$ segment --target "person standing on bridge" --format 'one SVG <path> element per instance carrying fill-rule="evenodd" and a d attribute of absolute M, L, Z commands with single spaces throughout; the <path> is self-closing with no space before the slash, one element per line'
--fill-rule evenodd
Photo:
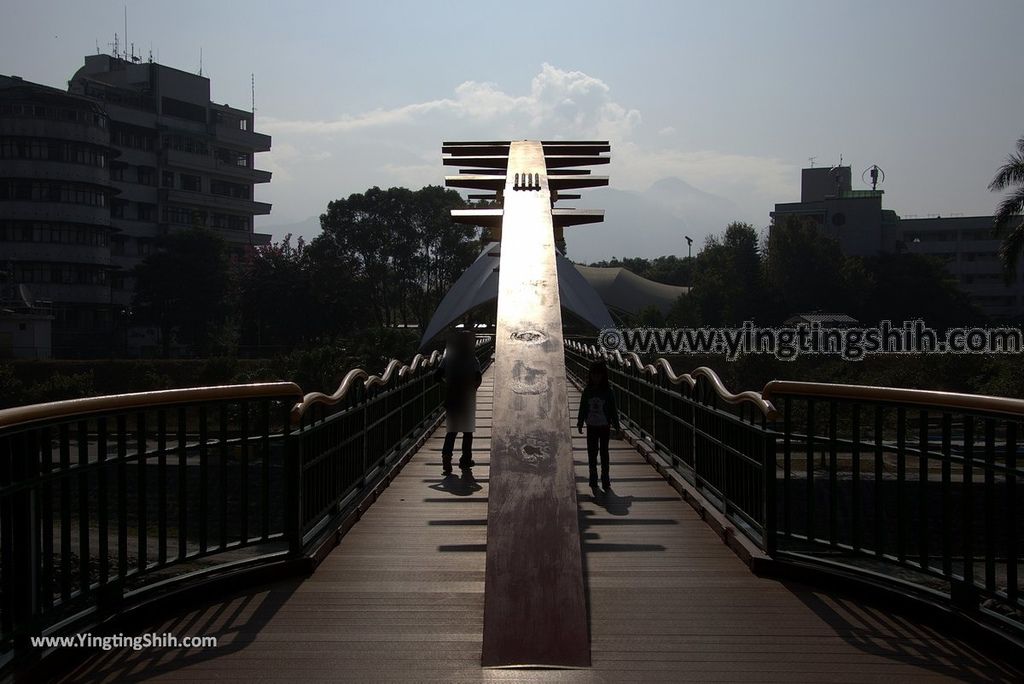
<path fill-rule="evenodd" d="M 446 434 L 442 450 L 442 464 L 444 477 L 452 474 L 452 459 L 456 437 L 459 432 L 463 433 L 461 455 L 459 466 L 465 472 L 475 464 L 472 458 L 473 432 L 475 428 L 476 392 L 482 381 L 480 366 L 475 354 L 475 334 L 465 331 L 454 334 L 448 339 L 446 353 L 435 374 L 436 379 L 445 383 Z"/>
<path fill-rule="evenodd" d="M 577 420 L 577 429 L 582 434 L 584 424 L 587 428 L 587 444 L 590 488 L 597 489 L 597 456 L 600 451 L 601 467 L 601 482 L 605 490 L 610 490 L 609 457 L 609 448 L 610 432 L 613 427 L 617 435 L 621 434 L 615 397 L 609 382 L 607 368 L 602 360 L 595 360 L 590 366 L 587 384 L 582 393 Z"/>

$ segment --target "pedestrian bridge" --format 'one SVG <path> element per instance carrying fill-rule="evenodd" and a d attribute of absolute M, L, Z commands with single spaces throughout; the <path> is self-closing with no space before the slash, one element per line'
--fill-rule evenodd
<path fill-rule="evenodd" d="M 908 428 L 909 405 L 860 397 L 854 420 L 819 386 L 820 418 L 796 410 L 796 388 L 780 388 L 775 398 L 789 414 L 765 416 L 761 395 L 731 396 L 705 371 L 686 376 L 610 356 L 611 378 L 622 403 L 628 441 L 612 441 L 612 492 L 596 497 L 587 486 L 585 440 L 573 432 L 572 448 L 592 665 L 584 669 L 516 670 L 481 668 L 493 369 L 487 370 L 478 403 L 476 467 L 463 478 L 440 476 L 440 396 L 430 375 L 437 356 L 372 377 L 355 370 L 335 396 L 299 396 L 281 384 L 184 395 L 180 391 L 87 400 L 3 411 L 3 630 L 11 665 L 68 682 L 246 679 L 470 681 L 870 681 L 920 678 L 1021 682 L 1009 595 L 1018 597 L 1015 570 L 1007 565 L 1019 509 L 1006 509 L 1018 471 L 1005 470 L 1007 422 L 974 436 L 951 428 L 974 408 L 914 405 L 927 419 Z M 60 649 L 47 657 L 27 641 L 31 634 L 215 635 L 216 648 Z M 963 497 L 974 495 L 979 534 L 969 541 L 957 534 Z M 565 364 L 573 381 L 595 349 L 569 341 Z M 579 391 L 570 383 L 568 415 L 574 415 Z M 15 456 L 27 450 L 38 457 L 31 469 Z M 920 529 L 918 515 L 949 523 Z M 485 341 L 477 350 L 485 365 L 493 347 Z M 934 488 L 935 499 L 910 492 Z M 841 435 L 862 431 L 856 443 Z"/>
<path fill-rule="evenodd" d="M 442 391 L 433 376 L 441 354 L 390 363 L 379 376 L 352 369 L 333 394 L 305 394 L 292 382 L 187 389 L 75 400 L 0 411 L 0 654 L 5 672 L 77 682 L 147 679 L 458 680 L 860 680 L 942 678 L 1020 682 L 1024 635 L 1020 566 L 1024 476 L 1018 458 L 1024 401 L 913 390 L 773 381 L 760 390 L 732 394 L 707 367 L 679 375 L 665 358 L 651 364 L 563 337 L 562 307 L 599 319 L 579 290 L 560 294 L 556 249 L 564 228 L 600 220 L 599 211 L 554 207 L 570 190 L 608 184 L 579 166 L 607 164 L 607 141 L 490 141 L 444 144 L 445 164 L 462 167 L 447 185 L 487 190 L 500 208 L 456 210 L 453 218 L 496 229 L 501 249 L 487 254 L 474 282 L 487 282 L 487 258 L 498 257 L 496 335 L 477 339 L 476 358 L 488 370 L 473 472 L 462 478 L 441 478 L 439 423 L 443 416 Z M 614 444 L 611 493 L 589 491 L 582 439 L 570 430 L 578 384 L 594 358 L 606 359 L 628 439 Z M 456 288 L 439 330 L 487 298 L 490 291 Z M 82 648 L 39 639 L 77 637 L 113 637 Z M 156 634 L 159 647 L 133 640 L 127 649 L 120 638 Z M 181 643 L 190 636 L 216 637 L 216 646 Z"/>

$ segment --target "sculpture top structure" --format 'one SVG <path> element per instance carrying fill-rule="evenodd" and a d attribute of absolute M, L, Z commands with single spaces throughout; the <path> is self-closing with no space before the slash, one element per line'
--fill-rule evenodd
<path fill-rule="evenodd" d="M 461 174 L 446 177 L 446 186 L 484 190 L 493 194 L 470 196 L 500 202 L 501 208 L 452 211 L 455 220 L 500 228 L 500 245 L 493 412 L 488 505 L 488 530 L 482 665 L 487 666 L 589 666 L 590 657 L 563 350 L 562 325 L 555 245 L 565 227 L 602 220 L 603 212 L 553 208 L 558 200 L 579 198 L 562 191 L 607 185 L 608 179 L 574 167 L 609 163 L 607 141 L 445 142 L 445 164 L 459 166 Z"/>

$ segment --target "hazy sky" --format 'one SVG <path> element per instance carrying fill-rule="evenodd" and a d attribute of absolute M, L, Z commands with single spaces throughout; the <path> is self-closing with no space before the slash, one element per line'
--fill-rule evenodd
<path fill-rule="evenodd" d="M 274 171 L 273 183 L 257 187 L 257 199 L 274 202 L 273 214 L 258 219 L 257 227 L 292 223 L 321 213 L 329 200 L 374 186 L 441 184 L 440 142 L 445 139 L 544 138 L 609 138 L 612 144 L 611 185 L 622 190 L 643 190 L 659 179 L 673 177 L 734 202 L 736 218 L 764 226 L 774 203 L 799 199 L 799 170 L 814 155 L 818 166 L 850 162 L 856 180 L 873 163 L 886 173 L 886 206 L 902 214 L 991 214 L 998 200 L 985 187 L 1024 130 L 1024 97 L 1020 43 L 1024 4 L 1021 0 L 842 2 L 570 2 L 444 2 L 165 1 L 128 3 L 128 37 L 137 52 L 183 70 L 198 71 L 202 49 L 204 75 L 210 76 L 214 101 L 249 108 L 251 73 L 256 81 L 256 130 L 273 135 L 273 152 L 257 156 L 257 166 Z M 116 31 L 123 42 L 125 2 L 4 0 L 0 36 L 0 73 L 61 87 L 97 45 L 106 53 Z M 592 192 L 577 205 L 600 209 L 601 192 Z"/>

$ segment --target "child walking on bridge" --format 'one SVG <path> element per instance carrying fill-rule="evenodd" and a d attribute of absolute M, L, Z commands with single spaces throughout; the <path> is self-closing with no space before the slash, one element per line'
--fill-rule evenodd
<path fill-rule="evenodd" d="M 590 488 L 597 489 L 597 456 L 600 451 L 601 467 L 601 482 L 605 490 L 610 489 L 609 459 L 609 443 L 612 427 L 618 436 L 621 432 L 615 398 L 608 379 L 607 369 L 603 361 L 598 360 L 591 363 L 589 370 L 588 382 L 582 393 L 577 420 L 577 429 L 582 434 L 584 424 L 587 428 L 587 444 Z"/>

